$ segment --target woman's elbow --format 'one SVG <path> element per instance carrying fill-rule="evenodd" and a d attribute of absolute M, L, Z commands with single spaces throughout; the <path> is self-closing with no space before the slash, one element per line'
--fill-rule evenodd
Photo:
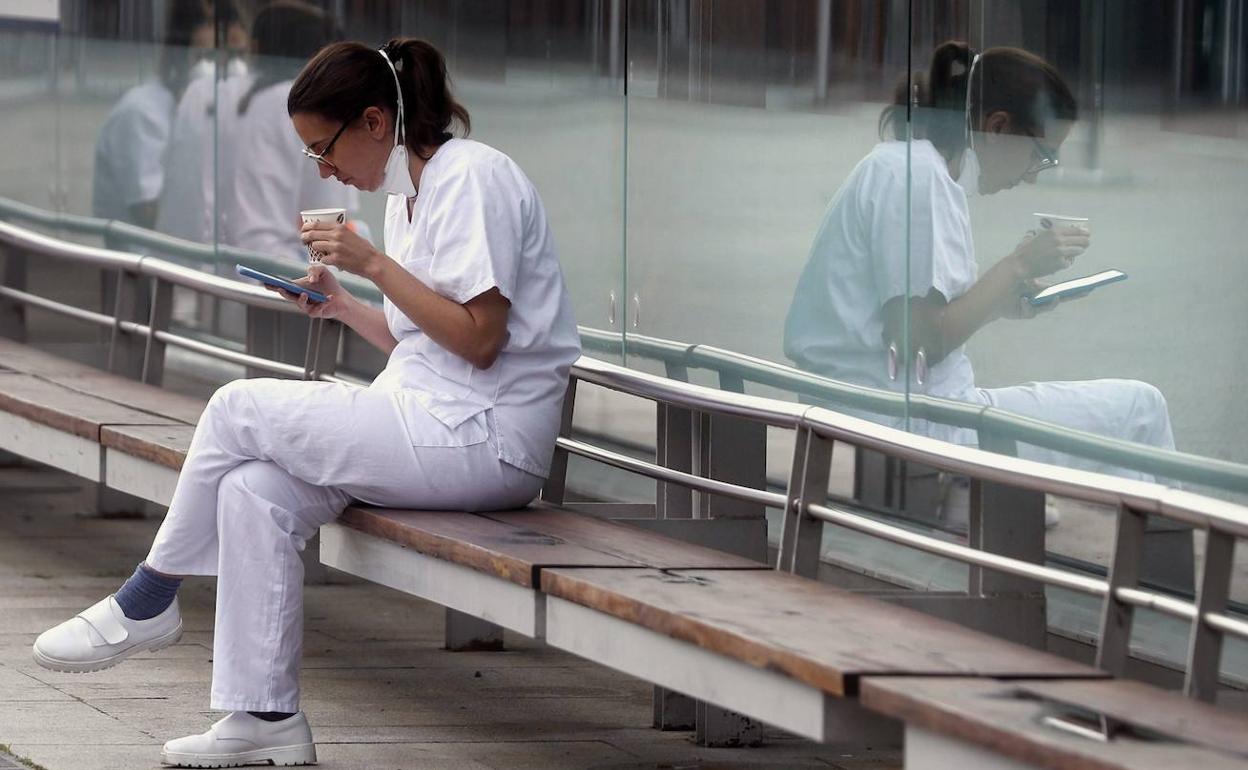
<path fill-rule="evenodd" d="M 477 369 L 486 370 L 492 367 L 501 353 L 507 339 L 493 339 L 486 341 L 477 348 L 469 359 L 470 363 Z"/>

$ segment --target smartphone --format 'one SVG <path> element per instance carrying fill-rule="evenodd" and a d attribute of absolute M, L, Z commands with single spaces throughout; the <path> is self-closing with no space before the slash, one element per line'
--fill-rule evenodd
<path fill-rule="evenodd" d="M 314 290 L 301 286 L 289 280 L 268 274 L 236 263 L 236 271 L 238 275 L 259 281 L 265 285 L 277 287 L 296 295 L 303 294 L 307 296 L 310 302 L 317 303 L 324 303 L 328 298 L 323 294 Z"/>
<path fill-rule="evenodd" d="M 1100 286 L 1124 280 L 1128 277 L 1126 273 L 1115 269 L 1111 269 L 1094 274 L 1058 283 L 1047 287 L 1033 295 L 1028 296 L 1029 302 L 1033 305 L 1042 305 L 1060 298 L 1081 296 Z"/>

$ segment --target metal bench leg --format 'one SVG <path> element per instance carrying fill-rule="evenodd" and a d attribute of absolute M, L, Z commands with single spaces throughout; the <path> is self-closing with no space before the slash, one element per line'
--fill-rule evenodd
<path fill-rule="evenodd" d="M 445 611 L 445 649 L 452 651 L 499 651 L 504 650 L 503 627 L 447 607 Z"/>
<path fill-rule="evenodd" d="M 654 728 L 665 731 L 692 730 L 696 728 L 696 712 L 698 703 L 695 699 L 677 692 L 656 685 L 653 692 Z"/>
<path fill-rule="evenodd" d="M 698 700 L 696 704 L 696 744 L 706 747 L 723 747 L 758 746 L 763 742 L 764 734 L 763 724 L 743 715 Z"/>

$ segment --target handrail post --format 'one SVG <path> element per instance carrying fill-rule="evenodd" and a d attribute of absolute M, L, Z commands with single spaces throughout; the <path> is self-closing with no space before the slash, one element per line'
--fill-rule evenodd
<path fill-rule="evenodd" d="M 1124 675 L 1129 654 L 1129 648 L 1134 616 L 1134 606 L 1121 600 L 1116 593 L 1122 588 L 1138 587 L 1143 553 L 1146 515 L 1124 504 L 1119 505 L 1114 546 L 1108 577 L 1108 590 L 1102 608 L 1102 617 L 1095 665 L 1115 676 Z"/>
<path fill-rule="evenodd" d="M 562 505 L 565 500 L 569 452 L 556 446 L 552 458 L 550 472 L 540 494 L 540 500 L 556 505 Z M 563 438 L 571 438 L 573 421 L 578 380 L 575 375 L 570 375 L 563 402 L 558 437 Z"/>
<path fill-rule="evenodd" d="M 108 350 L 107 370 L 135 380 L 142 380 L 147 342 L 136 335 L 122 331 L 122 321 L 146 323 L 150 315 L 150 294 L 145 289 L 146 280 L 139 273 L 121 269 L 116 272 L 113 302 L 113 313 L 114 321 L 110 334 Z"/>
<path fill-rule="evenodd" d="M 694 425 L 698 417 L 692 410 L 661 402 L 655 402 L 656 412 L 656 464 L 685 472 L 692 472 L 695 452 Z M 693 516 L 693 491 L 681 485 L 660 481 L 656 483 L 656 519 L 689 518 Z M 669 362 L 666 366 L 666 374 L 669 378 L 687 382 L 687 369 L 682 365 Z"/>
<path fill-rule="evenodd" d="M 335 371 L 342 332 L 342 326 L 331 319 L 311 319 L 308 325 L 303 364 L 303 380 L 317 380 L 321 374 L 331 374 Z"/>
<path fill-rule="evenodd" d="M 834 442 L 819 435 L 804 424 L 797 428 L 785 509 L 783 513 L 777 569 L 812 578 L 817 578 L 822 547 L 823 521 L 806 515 L 806 508 L 812 503 L 823 504 L 827 498 Z"/>
<path fill-rule="evenodd" d="M 146 338 L 140 379 L 142 382 L 158 386 L 162 383 L 165 360 L 166 344 L 157 338 L 158 332 L 166 332 L 170 327 L 172 312 L 173 285 L 158 278 L 152 278 L 150 308 L 147 322 L 149 332 Z"/>
<path fill-rule="evenodd" d="M 272 360 L 279 360 L 278 349 L 279 322 L 278 311 L 247 305 L 245 309 L 246 321 L 246 330 L 245 349 L 248 354 Z M 268 372 L 247 366 L 245 376 L 249 378 L 271 376 Z"/>
<path fill-rule="evenodd" d="M 1192 620 L 1184 688 L 1184 693 L 1189 697 L 1211 703 L 1216 702 L 1223 647 L 1223 633 L 1209 625 L 1204 619 L 1209 613 L 1221 613 L 1226 610 L 1228 604 L 1235 543 L 1235 536 L 1211 528 L 1207 534 L 1205 554 L 1200 586 L 1196 604 L 1196 617 Z"/>
<path fill-rule="evenodd" d="M 973 548 L 1042 565 L 1045 561 L 1045 493 L 1004 484 L 972 479 L 968 520 L 968 543 Z M 968 594 L 987 599 L 997 599 L 995 608 L 990 605 L 986 611 L 990 615 L 1008 612 L 1008 621 L 1003 617 L 990 618 L 989 627 L 1009 630 L 1008 638 L 1039 649 L 1046 648 L 1047 623 L 1044 584 L 1034 580 L 1003 574 L 971 565 L 969 569 Z M 982 428 L 978 438 L 981 448 L 1010 456 L 1017 456 L 1017 443 Z"/>
<path fill-rule="evenodd" d="M 13 246 L 0 245 L 0 258 L 2 262 L 0 269 L 0 285 L 25 292 L 27 285 L 27 269 L 28 255 Z M 19 301 L 0 298 L 0 335 L 23 343 L 26 338 L 26 323 L 27 313 L 25 304 Z"/>

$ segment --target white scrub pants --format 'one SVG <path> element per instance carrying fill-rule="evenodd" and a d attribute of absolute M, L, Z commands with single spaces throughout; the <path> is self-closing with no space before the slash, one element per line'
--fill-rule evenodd
<path fill-rule="evenodd" d="M 256 379 L 232 382 L 215 392 L 198 424 L 168 512 L 145 561 L 153 569 L 171 575 L 217 575 L 217 588 L 211 705 L 213 710 L 298 712 L 303 619 L 301 550 L 320 525 L 333 521 L 352 499 L 379 506 L 445 510 L 485 510 L 523 506 L 538 493 L 543 479 L 501 462 L 484 412 L 451 430 L 400 392 L 327 383 Z"/>
<path fill-rule="evenodd" d="M 996 389 L 977 389 L 982 402 L 1009 412 L 1105 436 L 1166 449 L 1175 449 L 1175 443 L 1165 398 L 1156 387 L 1140 381 L 1121 379 L 1101 379 L 1086 381 L 1036 382 Z M 1155 480 L 1152 475 L 1108 465 L 1100 461 L 1025 444 L 1018 444 L 1018 455 L 1023 458 L 1062 466 L 1147 481 Z"/>

